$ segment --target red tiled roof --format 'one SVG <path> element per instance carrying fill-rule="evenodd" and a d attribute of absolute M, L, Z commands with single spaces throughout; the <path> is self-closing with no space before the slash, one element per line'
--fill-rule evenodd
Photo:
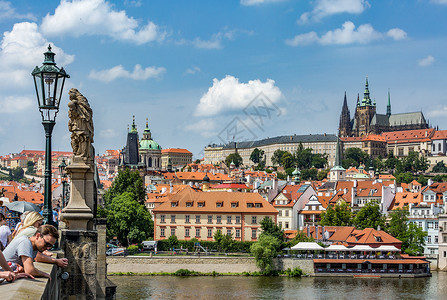
<path fill-rule="evenodd" d="M 161 152 L 164 153 L 174 153 L 191 154 L 192 156 L 192 153 L 186 149 L 174 148 L 170 148 L 166 149 L 162 149 Z"/>

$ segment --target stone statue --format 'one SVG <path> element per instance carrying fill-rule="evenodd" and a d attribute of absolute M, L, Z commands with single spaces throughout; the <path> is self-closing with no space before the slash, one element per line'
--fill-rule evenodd
<path fill-rule="evenodd" d="M 82 157 L 86 162 L 93 158 L 94 153 L 91 153 L 91 147 L 93 142 L 94 130 L 92 115 L 92 110 L 86 98 L 76 89 L 72 88 L 69 92 L 69 96 L 70 100 L 68 104 L 69 109 L 68 114 L 70 119 L 68 123 L 68 128 L 71 133 L 71 144 L 74 156 Z"/>

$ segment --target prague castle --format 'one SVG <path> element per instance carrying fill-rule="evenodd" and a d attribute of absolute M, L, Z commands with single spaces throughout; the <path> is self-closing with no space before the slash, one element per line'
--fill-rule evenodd
<path fill-rule="evenodd" d="M 422 112 L 417 112 L 394 114 L 391 113 L 391 106 L 390 95 L 388 91 L 388 102 L 386 114 L 380 114 L 376 113 L 376 102 L 371 100 L 368 83 L 368 78 L 366 78 L 365 90 L 363 99 L 360 101 L 359 95 L 357 98 L 357 102 L 353 120 L 351 119 L 349 109 L 347 103 L 346 92 L 345 94 L 339 125 L 339 137 L 359 137 L 371 134 L 380 134 L 383 132 L 422 129 L 426 129 L 430 127 L 426 121 Z"/>

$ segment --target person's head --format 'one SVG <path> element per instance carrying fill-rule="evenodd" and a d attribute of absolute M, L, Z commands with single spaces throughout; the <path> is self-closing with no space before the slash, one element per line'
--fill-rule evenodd
<path fill-rule="evenodd" d="M 41 225 L 43 220 L 43 216 L 38 213 L 33 211 L 34 212 L 30 212 L 26 217 L 23 226 L 23 228 L 29 228 L 27 227 L 33 226 L 36 228 L 37 228 Z"/>
<path fill-rule="evenodd" d="M 52 248 L 56 241 L 59 237 L 59 234 L 57 230 L 54 226 L 47 224 L 40 226 L 37 230 L 34 236 L 34 241 L 36 248 L 39 252 L 43 252 L 44 251 Z"/>
<path fill-rule="evenodd" d="M 6 223 L 6 219 L 4 215 L 1 213 L 0 214 L 0 224 L 2 224 Z"/>
<path fill-rule="evenodd" d="M 25 211 L 25 213 L 24 211 L 20 217 L 22 223 L 24 223 L 26 216 L 32 211 Z"/>

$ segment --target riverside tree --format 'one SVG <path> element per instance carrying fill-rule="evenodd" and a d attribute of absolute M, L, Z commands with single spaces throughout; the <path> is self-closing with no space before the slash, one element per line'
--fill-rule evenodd
<path fill-rule="evenodd" d="M 384 229 L 385 221 L 385 217 L 381 213 L 379 204 L 372 201 L 368 201 L 365 206 L 360 209 L 357 213 L 353 220 L 353 224 L 355 225 L 357 229 L 373 228 L 377 229 L 379 226 Z"/>
<path fill-rule="evenodd" d="M 268 274 L 272 272 L 274 267 L 273 258 L 278 254 L 278 250 L 281 245 L 281 241 L 275 237 L 267 234 L 263 235 L 261 234 L 259 238 L 258 242 L 254 243 L 250 248 L 250 251 L 254 256 L 256 263 L 256 265 L 260 268 L 263 273 Z"/>
<path fill-rule="evenodd" d="M 327 226 L 348 226 L 352 225 L 351 213 L 351 209 L 349 205 L 345 202 L 340 202 L 342 203 L 334 205 L 329 205 L 326 210 L 321 214 L 321 218 L 320 225 Z"/>

